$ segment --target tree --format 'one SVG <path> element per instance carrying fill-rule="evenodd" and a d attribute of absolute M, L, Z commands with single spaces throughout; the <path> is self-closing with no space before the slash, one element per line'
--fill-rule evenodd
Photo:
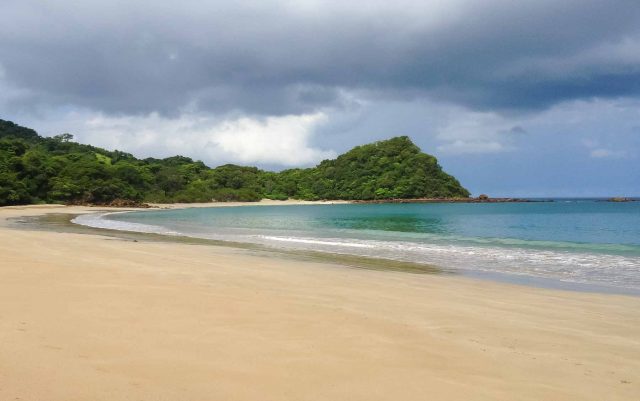
<path fill-rule="evenodd" d="M 72 134 L 66 133 L 62 133 L 64 134 L 60 134 L 53 137 L 54 139 L 55 140 L 61 142 L 69 142 L 73 140 L 74 136 Z"/>
<path fill-rule="evenodd" d="M 332 160 L 324 160 L 313 168 L 285 170 L 277 173 L 264 171 L 257 168 L 227 164 L 211 169 L 203 163 L 184 156 L 176 156 L 163 159 L 148 158 L 141 160 L 125 152 L 107 150 L 74 142 L 71 134 L 66 133 L 50 138 L 40 137 L 35 131 L 0 119 L 0 205 L 40 202 L 82 202 L 105 203 L 117 199 L 141 200 L 159 202 L 199 202 L 214 199 L 221 201 L 255 201 L 266 197 L 273 199 L 378 199 L 432 197 L 466 197 L 470 194 L 455 178 L 445 173 L 434 157 L 424 153 L 407 137 L 399 137 L 356 147 Z"/>

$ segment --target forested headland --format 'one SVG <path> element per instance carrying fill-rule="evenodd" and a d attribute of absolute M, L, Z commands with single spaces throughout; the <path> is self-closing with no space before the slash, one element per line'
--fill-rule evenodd
<path fill-rule="evenodd" d="M 324 160 L 314 168 L 298 168 L 275 172 L 230 164 L 211 168 L 202 163 L 180 155 L 163 159 L 150 158 L 139 159 L 128 153 L 116 150 L 112 151 L 74 142 L 72 135 L 64 134 L 52 137 L 41 137 L 34 130 L 0 119 L 0 205 L 43 203 L 108 204 L 117 200 L 159 203 L 225 201 L 257 201 L 263 198 L 282 200 L 290 198 L 308 200 L 372 200 L 426 198 L 465 198 L 470 194 L 456 179 L 442 170 L 435 157 L 422 152 L 408 137 L 403 136 L 356 147 L 332 160 Z"/>

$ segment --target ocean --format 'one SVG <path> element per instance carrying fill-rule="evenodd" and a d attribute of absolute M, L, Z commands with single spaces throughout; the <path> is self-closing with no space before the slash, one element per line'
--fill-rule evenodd
<path fill-rule="evenodd" d="M 307 250 L 372 257 L 434 265 L 446 271 L 474 276 L 549 287 L 640 294 L 640 202 L 616 203 L 590 199 L 556 199 L 551 202 L 507 203 L 377 204 L 255 206 L 162 210 L 78 216 L 73 222 L 94 227 L 187 236 L 218 240 L 259 244 L 269 247 L 287 250 Z"/>

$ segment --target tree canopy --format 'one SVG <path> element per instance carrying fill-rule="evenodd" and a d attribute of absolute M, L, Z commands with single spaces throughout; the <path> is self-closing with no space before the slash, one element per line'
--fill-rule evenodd
<path fill-rule="evenodd" d="M 139 159 L 130 154 L 116 150 L 112 151 L 73 142 L 73 136 L 67 133 L 51 137 L 41 137 L 35 131 L 4 120 L 0 120 L 0 205 L 39 203 L 84 203 L 105 204 L 119 199 L 146 202 L 157 202 L 256 201 L 263 198 L 278 199 L 294 198 L 307 200 L 334 199 L 355 200 L 468 197 L 469 193 L 456 179 L 443 171 L 435 157 L 424 153 L 405 136 L 356 147 L 333 160 L 325 160 L 315 167 L 274 172 L 230 164 L 210 168 L 203 163 L 183 156 L 176 156 L 163 159 Z"/>

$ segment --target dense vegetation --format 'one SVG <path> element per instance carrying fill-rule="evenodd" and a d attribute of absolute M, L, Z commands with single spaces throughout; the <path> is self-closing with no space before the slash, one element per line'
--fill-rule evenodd
<path fill-rule="evenodd" d="M 41 137 L 35 131 L 0 119 L 0 205 L 59 202 L 104 204 L 120 199 L 149 202 L 197 202 L 214 200 L 223 201 L 256 201 L 262 198 L 281 199 L 291 198 L 312 200 L 321 199 L 347 199 L 360 200 L 431 197 L 466 197 L 470 194 L 451 176 L 443 172 L 434 157 L 423 153 L 406 136 L 357 147 L 333 160 L 325 160 L 314 168 L 285 170 L 278 173 L 264 171 L 254 167 L 246 167 L 228 164 L 211 169 L 201 162 L 180 156 L 163 159 L 137 159 L 133 155 L 119 151 L 110 151 L 73 142 L 70 134 L 64 134 L 53 137 Z"/>

